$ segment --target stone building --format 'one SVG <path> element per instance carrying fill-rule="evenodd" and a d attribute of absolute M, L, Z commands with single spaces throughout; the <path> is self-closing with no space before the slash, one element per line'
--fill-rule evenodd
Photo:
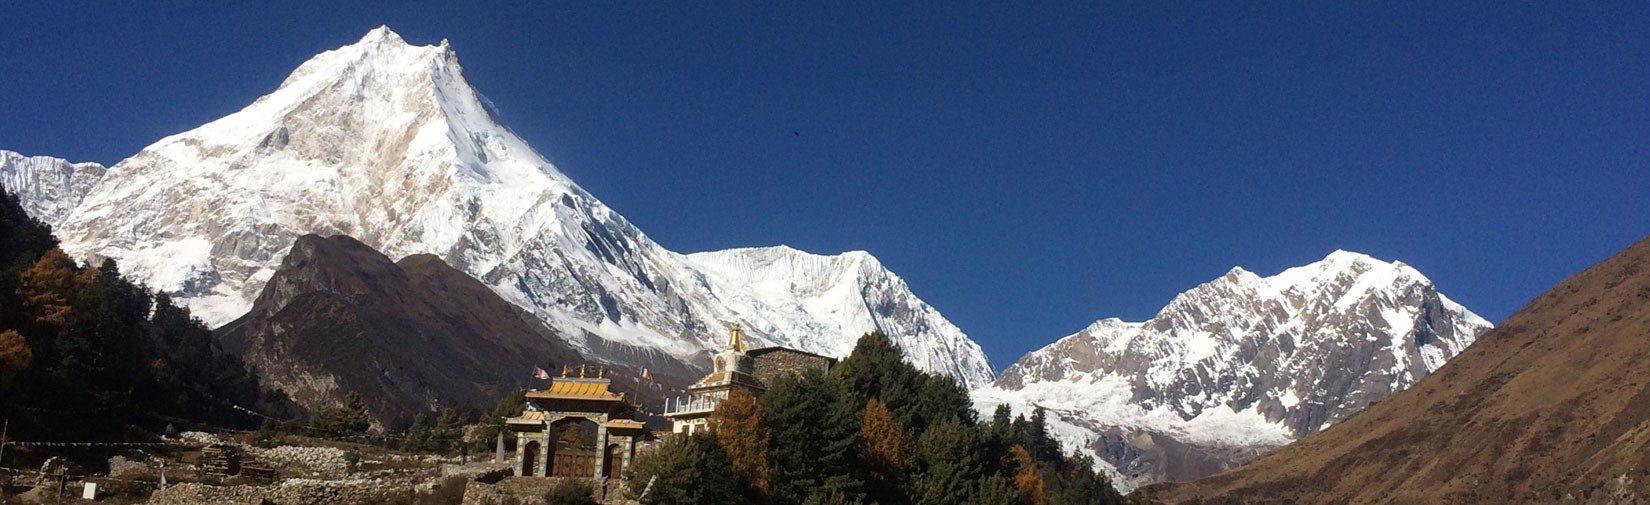
<path fill-rule="evenodd" d="M 750 350 L 746 353 L 754 360 L 753 375 L 764 384 L 770 384 L 775 377 L 787 374 L 799 374 L 811 368 L 824 373 L 836 364 L 836 359 L 816 354 L 783 347 L 774 346 Z"/>

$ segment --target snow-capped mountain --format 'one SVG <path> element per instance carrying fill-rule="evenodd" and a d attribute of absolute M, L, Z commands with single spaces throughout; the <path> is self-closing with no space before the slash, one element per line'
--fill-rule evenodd
<path fill-rule="evenodd" d="M 17 195 L 25 210 L 32 216 L 54 226 L 79 204 L 90 189 L 105 172 L 105 167 L 96 163 L 71 163 L 62 159 L 45 156 L 25 156 L 12 151 L 0 150 L 0 184 L 10 193 Z"/>
<path fill-rule="evenodd" d="M 507 300 L 530 311 L 591 355 L 622 363 L 635 356 L 670 356 L 700 368 L 705 351 L 719 346 L 729 323 L 747 322 L 752 340 L 833 355 L 844 353 L 861 333 L 878 329 L 903 336 L 917 366 L 949 374 L 976 388 L 993 378 L 982 350 L 866 253 L 819 256 L 782 248 L 744 250 L 688 256 L 667 250 L 561 173 L 502 123 L 489 101 L 470 87 L 449 44 L 416 47 L 382 26 L 353 44 L 315 56 L 297 68 L 277 89 L 241 110 L 190 131 L 166 137 L 113 166 L 71 212 L 54 222 L 65 249 L 75 257 L 113 257 L 134 277 L 174 295 L 212 325 L 228 322 L 246 312 L 297 236 L 347 234 L 393 258 L 429 252 L 485 283 Z M 741 257 L 784 257 L 758 272 L 730 272 Z M 863 296 L 856 305 L 836 295 L 853 292 Z"/>
<path fill-rule="evenodd" d="M 1240 268 L 1179 295 L 1150 320 L 1136 323 L 1107 318 L 1026 356 L 1004 371 L 993 386 L 974 391 L 978 407 L 987 412 L 1004 403 L 1018 412 L 1037 404 L 1049 410 L 1053 428 L 1066 445 L 1091 451 L 1117 471 L 1123 485 L 1132 486 L 1162 480 L 1181 480 L 1212 474 L 1331 424 L 1431 373 L 1492 327 L 1490 323 L 1439 293 L 1429 279 L 1407 264 L 1378 260 L 1359 253 L 1337 251 L 1320 261 L 1264 278 Z"/>
<path fill-rule="evenodd" d="M 761 248 L 747 248 L 691 254 L 687 258 L 708 281 L 712 296 L 758 333 L 796 335 L 802 338 L 789 345 L 832 356 L 846 356 L 857 341 L 837 336 L 862 334 L 864 328 L 879 328 L 906 351 L 909 359 L 924 369 L 966 378 L 978 386 L 988 383 L 994 372 L 976 344 L 935 309 L 914 296 L 905 281 L 886 269 L 876 258 L 863 251 L 852 251 L 834 256 L 813 255 L 784 246 Z"/>

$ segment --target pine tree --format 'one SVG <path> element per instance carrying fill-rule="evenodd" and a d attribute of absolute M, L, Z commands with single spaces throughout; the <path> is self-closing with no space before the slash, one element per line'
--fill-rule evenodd
<path fill-rule="evenodd" d="M 816 372 L 811 374 L 823 389 L 828 405 L 822 429 L 824 440 L 820 461 L 821 488 L 833 493 L 838 493 L 853 502 L 863 501 L 865 483 L 855 476 L 854 466 L 858 464 L 859 426 L 862 403 L 843 389 L 839 384 L 826 380 L 823 375 Z"/>
<path fill-rule="evenodd" d="M 990 426 L 990 430 L 995 438 L 1002 441 L 1009 441 L 1012 437 L 1012 413 L 1010 407 L 1006 404 L 999 404 L 994 410 Z"/>
<path fill-rule="evenodd" d="M 499 434 L 505 433 L 505 448 L 506 452 L 514 449 L 514 438 L 508 435 L 503 420 L 520 414 L 525 406 L 524 389 L 517 387 L 504 395 L 490 412 L 482 418 L 479 426 L 473 430 L 469 442 L 472 451 L 479 452 L 493 452 Z"/>
<path fill-rule="evenodd" d="M 1000 404 L 994 410 L 990 420 L 980 425 L 984 447 L 981 460 L 987 462 L 988 470 L 995 472 L 1002 469 L 993 467 L 1007 466 L 1010 457 L 1009 448 L 1015 444 L 1013 425 L 1010 408 L 1006 405 Z"/>
<path fill-rule="evenodd" d="M 311 434 L 326 437 L 338 437 L 340 433 L 336 410 L 332 408 L 323 406 L 311 412 L 308 430 Z"/>
<path fill-rule="evenodd" d="M 802 503 L 802 505 L 859 505 L 863 502 L 839 490 L 823 488 L 819 488 L 809 495 Z"/>
<path fill-rule="evenodd" d="M 1060 475 L 1061 487 L 1057 494 L 1051 497 L 1051 505 L 1120 505 L 1125 503 L 1124 497 L 1118 493 L 1104 474 L 1094 470 L 1094 461 L 1086 455 L 1076 454 L 1065 460 L 1062 465 L 1067 469 Z"/>
<path fill-rule="evenodd" d="M 959 420 L 949 419 L 934 425 L 919 438 L 911 463 L 913 502 L 917 505 L 940 505 L 960 503 L 971 503 L 976 490 L 976 481 L 982 477 L 982 469 L 976 455 L 979 445 L 974 432 Z"/>
<path fill-rule="evenodd" d="M 1041 406 L 1036 406 L 1031 417 L 1028 435 L 1030 439 L 1021 442 L 1036 460 L 1059 462 L 1062 458 L 1061 449 L 1048 430 L 1046 409 Z"/>
<path fill-rule="evenodd" d="M 931 424 L 945 419 L 956 418 L 972 426 L 976 419 L 968 391 L 952 377 L 923 372 L 904 360 L 904 353 L 888 336 L 873 331 L 861 337 L 852 353 L 831 370 L 832 377 L 847 393 L 856 397 L 857 406 L 874 397 L 885 404 L 905 433 L 922 433 Z"/>
<path fill-rule="evenodd" d="M 0 268 L 8 268 L 17 261 L 31 262 L 48 251 L 58 246 L 58 241 L 52 234 L 49 226 L 31 216 L 22 208 L 18 196 L 8 191 L 4 186 L 0 184 Z"/>
<path fill-rule="evenodd" d="M 370 420 L 367 409 L 361 397 L 357 393 L 351 392 L 346 395 L 343 407 L 336 412 L 337 435 L 346 438 L 357 438 L 363 436 L 370 427 Z"/>
<path fill-rule="evenodd" d="M 918 393 L 912 415 L 914 425 L 908 425 L 906 429 L 916 432 L 926 429 L 929 425 L 949 419 L 956 419 L 966 426 L 972 427 L 977 424 L 977 418 L 969 392 L 961 383 L 949 376 L 927 373 L 921 373 L 918 385 Z"/>
<path fill-rule="evenodd" d="M 859 444 L 859 461 L 866 476 L 868 499 L 886 505 L 892 505 L 903 502 L 905 474 L 904 437 L 885 405 L 875 398 L 868 400 L 861 416 Z"/>
<path fill-rule="evenodd" d="M 273 419 L 264 419 L 260 425 L 254 439 L 257 447 L 268 448 L 273 446 L 276 438 L 280 435 L 280 423 Z"/>
<path fill-rule="evenodd" d="M 91 280 L 72 301 L 73 307 L 64 336 L 69 336 L 80 346 L 74 347 L 78 355 L 86 357 L 90 366 L 110 371 L 109 377 L 117 381 L 137 382 L 139 373 L 147 362 L 146 351 L 140 330 L 147 321 L 152 302 L 147 290 L 124 280 L 114 259 L 105 259 L 93 273 Z"/>
<path fill-rule="evenodd" d="M 711 435 L 671 435 L 651 454 L 635 463 L 635 476 L 628 483 L 629 493 L 644 505 L 719 505 L 745 502 L 738 492 L 739 483 L 732 473 L 730 459 Z"/>
<path fill-rule="evenodd" d="M 1001 476 L 993 475 L 986 478 L 979 480 L 973 498 L 969 503 L 977 505 L 1023 505 L 1023 498 L 1010 481 Z"/>
<path fill-rule="evenodd" d="M 456 411 L 450 408 L 443 410 L 430 433 L 429 451 L 446 452 L 451 450 L 457 446 L 462 430 L 461 422 Z"/>
<path fill-rule="evenodd" d="M 920 433 L 912 422 L 912 408 L 917 400 L 922 373 L 904 361 L 904 352 L 887 336 L 879 332 L 864 334 L 858 341 L 852 353 L 831 369 L 831 376 L 848 394 L 854 397 L 857 406 L 875 397 L 885 404 L 906 433 Z"/>
<path fill-rule="evenodd" d="M 431 449 L 432 426 L 427 414 L 419 413 L 415 417 L 401 446 L 401 451 L 412 452 L 424 452 Z"/>
<path fill-rule="evenodd" d="M 821 432 L 818 419 L 825 407 L 810 386 L 800 376 L 784 375 L 773 380 L 762 399 L 764 424 L 772 429 L 770 443 L 771 494 L 775 502 L 783 505 L 801 503 L 820 482 L 816 472 L 815 455 L 820 452 Z"/>
<path fill-rule="evenodd" d="M 716 409 L 708 419 L 709 427 L 718 442 L 731 459 L 734 474 L 758 493 L 765 496 L 771 488 L 768 466 L 768 459 L 770 431 L 762 424 L 762 410 L 754 395 L 746 390 L 740 389 L 730 392 L 727 398 L 719 403 Z"/>
<path fill-rule="evenodd" d="M 857 421 L 859 407 L 840 388 L 827 381 L 819 371 L 810 370 L 799 375 L 783 375 L 775 379 L 762 398 L 763 423 L 772 431 L 769 456 L 773 499 L 779 504 L 797 504 L 805 500 L 818 488 L 827 487 L 852 496 L 860 492 L 860 484 L 851 475 L 850 465 L 853 461 L 858 430 Z"/>

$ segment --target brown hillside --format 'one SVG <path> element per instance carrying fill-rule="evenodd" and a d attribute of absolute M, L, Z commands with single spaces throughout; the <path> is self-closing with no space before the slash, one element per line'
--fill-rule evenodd
<path fill-rule="evenodd" d="M 1566 280 L 1525 306 L 1433 375 L 1327 429 L 1265 455 L 1246 466 L 1194 482 L 1156 486 L 1143 491 L 1163 503 L 1473 503 L 1650 503 L 1650 238 Z"/>
<path fill-rule="evenodd" d="M 305 407 L 339 403 L 346 392 L 360 393 L 375 420 L 385 425 L 433 408 L 489 407 L 512 387 L 529 385 L 532 368 L 581 363 L 583 359 L 560 336 L 499 297 L 479 281 L 429 255 L 413 255 L 396 262 L 351 237 L 307 235 L 299 238 L 248 314 L 217 331 L 227 347 L 260 373 L 267 386 L 280 387 Z"/>

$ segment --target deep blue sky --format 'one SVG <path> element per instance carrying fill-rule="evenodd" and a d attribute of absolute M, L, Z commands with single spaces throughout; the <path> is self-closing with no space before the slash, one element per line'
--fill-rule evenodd
<path fill-rule="evenodd" d="M 386 23 L 414 44 L 450 39 L 471 82 L 499 106 L 507 123 L 573 178 L 669 248 L 686 251 L 784 243 L 815 252 L 868 249 L 986 348 L 996 367 L 1107 315 L 1144 320 L 1177 293 L 1240 265 L 1267 275 L 1342 248 L 1412 263 L 1458 301 L 1496 322 L 1562 279 L 1650 233 L 1650 3 L 1518 2 L 1367 2 L 1302 2 L 1208 2 L 1178 8 L 1148 1 L 1130 5 L 914 6 L 884 2 L 824 7 L 770 1 L 708 7 L 691 2 L 494 5 L 184 5 L 170 2 L 6 3 L 0 47 L 0 148 L 111 164 L 158 139 L 232 112 L 273 89 L 300 62 Z"/>

